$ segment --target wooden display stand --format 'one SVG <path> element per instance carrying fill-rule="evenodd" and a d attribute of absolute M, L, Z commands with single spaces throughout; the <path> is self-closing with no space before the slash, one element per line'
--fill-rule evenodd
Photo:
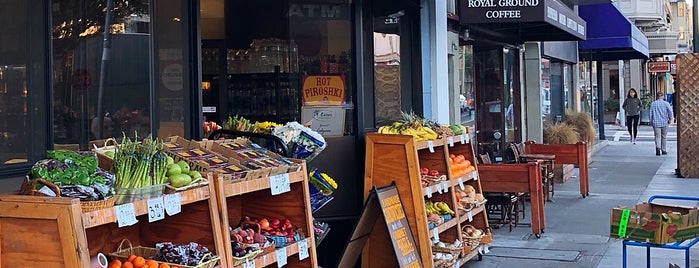
<path fill-rule="evenodd" d="M 277 195 L 272 195 L 270 188 L 270 177 L 266 177 L 242 181 L 230 181 L 218 176 L 214 176 L 214 182 L 216 186 L 219 204 L 221 223 L 220 229 L 223 236 L 225 247 L 221 255 L 226 257 L 230 265 L 225 267 L 242 267 L 242 265 L 233 266 L 234 262 L 231 240 L 229 233 L 229 226 L 235 228 L 246 215 L 253 218 L 265 218 L 276 217 L 282 219 L 289 219 L 304 237 L 301 241 L 285 246 L 288 267 L 317 267 L 315 244 L 308 184 L 308 174 L 304 161 L 298 171 L 280 175 L 288 176 L 290 191 Z M 255 267 L 263 267 L 278 263 L 274 252 L 257 256 L 254 260 Z M 306 243 L 309 250 L 309 257 L 302 260 L 292 256 L 298 254 L 299 250 L 298 243 Z"/>
<path fill-rule="evenodd" d="M 545 227 L 544 204 L 544 195 L 542 187 L 542 182 L 540 162 L 529 162 L 520 164 L 480 164 L 478 168 L 483 192 L 529 193 L 531 202 L 531 226 L 533 234 L 539 238 Z"/>
<path fill-rule="evenodd" d="M 182 209 L 181 213 L 166 217 L 162 220 L 149 223 L 147 199 L 132 203 L 138 222 L 130 226 L 119 228 L 116 223 L 115 208 L 111 207 L 89 212 L 83 213 L 78 199 L 13 195 L 0 195 L 0 267 L 89 267 L 90 257 L 100 253 L 108 254 L 116 251 L 121 241 L 126 238 L 135 246 L 155 247 L 156 243 L 165 241 L 181 244 L 192 242 L 200 243 L 221 258 L 219 264 L 223 267 L 228 267 L 224 255 L 224 247 L 216 197 L 212 183 L 208 186 L 179 192 Z"/>
<path fill-rule="evenodd" d="M 459 187 L 459 181 L 474 187 L 481 194 L 481 187 L 476 172 L 464 175 L 460 179 L 452 176 L 449 166 L 449 154 L 461 154 L 477 167 L 472 145 L 466 135 L 465 143 L 461 143 L 459 137 L 454 137 L 424 142 L 415 142 L 412 136 L 370 133 L 366 137 L 365 200 L 373 187 L 382 187 L 390 185 L 395 181 L 405 212 L 423 267 L 434 267 L 430 237 L 434 236 L 435 230 L 428 230 L 428 222 L 426 217 L 425 200 L 428 191 L 432 193 L 430 200 L 446 202 L 454 211 L 456 206 L 455 187 Z M 385 223 L 377 223 L 368 238 L 362 254 L 362 267 L 397 267 L 392 244 L 385 232 L 378 231 L 386 228 Z M 435 227 L 441 240 L 448 244 L 462 236 L 462 226 L 469 224 L 488 233 L 481 241 L 488 241 L 492 239 L 489 229 L 488 221 L 482 205 L 471 210 L 472 221 L 465 215 L 455 215 L 453 219 Z M 422 187 L 420 179 L 420 167 L 436 170 L 447 175 L 448 192 L 439 193 L 436 186 Z M 458 267 L 479 254 L 475 249 L 459 259 Z"/>
<path fill-rule="evenodd" d="M 525 152 L 532 154 L 547 154 L 556 155 L 556 164 L 573 164 L 578 166 L 579 168 L 580 193 L 583 198 L 589 196 L 588 157 L 588 147 L 586 142 L 579 142 L 575 144 L 537 144 L 532 141 L 527 141 L 525 147 Z"/>

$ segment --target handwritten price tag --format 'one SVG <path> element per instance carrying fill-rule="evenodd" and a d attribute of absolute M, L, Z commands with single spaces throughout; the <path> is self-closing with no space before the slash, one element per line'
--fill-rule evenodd
<path fill-rule="evenodd" d="M 275 251 L 275 255 L 278 268 L 279 267 L 281 267 L 287 264 L 287 253 L 286 248 L 281 248 L 276 250 Z"/>
<path fill-rule="evenodd" d="M 117 219 L 118 227 L 130 226 L 135 224 L 139 221 L 136 219 L 135 211 L 133 203 L 128 203 L 120 205 L 114 207 Z"/>
<path fill-rule="evenodd" d="M 165 195 L 164 197 L 164 201 L 165 211 L 167 215 L 172 216 L 181 212 L 181 202 L 180 198 L 179 193 L 174 193 L 176 194 Z"/>
<path fill-rule="evenodd" d="M 449 144 L 450 147 L 453 147 L 454 145 L 454 138 L 451 136 L 447 138 L 447 140 Z"/>
<path fill-rule="evenodd" d="M 466 143 L 465 139 L 466 139 L 464 134 L 460 135 L 459 134 L 460 142 L 461 144 L 465 144 Z"/>
<path fill-rule="evenodd" d="M 432 193 L 433 195 L 432 191 L 431 186 L 428 186 L 426 189 L 425 187 L 426 195 L 428 198 L 432 198 Z"/>
<path fill-rule="evenodd" d="M 473 221 L 473 215 L 471 211 L 468 211 L 467 214 L 468 221 L 471 222 Z"/>
<path fill-rule="evenodd" d="M 148 217 L 149 223 L 152 222 L 164 219 L 165 215 L 163 199 L 162 197 L 157 197 L 159 198 L 150 199 L 147 201 L 148 209 Z"/>
<path fill-rule="evenodd" d="M 478 180 L 478 175 L 477 171 L 473 171 L 471 174 L 471 175 L 473 179 L 474 180 Z"/>
<path fill-rule="evenodd" d="M 435 188 L 437 192 L 441 194 L 442 192 L 443 194 L 442 185 L 443 184 L 439 183 L 435 185 Z"/>
<path fill-rule="evenodd" d="M 429 151 L 431 152 L 429 153 L 433 153 L 435 152 L 434 148 L 433 141 L 429 140 L 427 142 Z"/>
<path fill-rule="evenodd" d="M 438 228 L 436 227 L 432 229 L 434 241 L 440 241 Z"/>
<path fill-rule="evenodd" d="M 460 186 L 461 190 L 465 190 L 465 186 L 462 178 L 460 176 L 458 179 L 459 188 Z"/>
<path fill-rule="evenodd" d="M 243 268 L 255 268 L 255 262 L 250 260 L 248 260 L 244 263 L 243 264 Z"/>
<path fill-rule="evenodd" d="M 442 182 L 442 186 L 443 190 L 444 193 L 448 193 L 449 189 L 449 185 L 448 185 L 447 181 L 443 181 L 445 182 Z"/>
<path fill-rule="evenodd" d="M 490 253 L 489 252 L 489 246 L 487 245 L 483 245 L 483 250 L 484 254 Z"/>
<path fill-rule="evenodd" d="M 299 260 L 303 260 L 309 257 L 308 247 L 307 240 L 305 239 L 299 242 L 298 243 Z"/>
<path fill-rule="evenodd" d="M 283 173 L 285 174 L 281 174 L 269 177 L 270 181 L 270 186 L 271 194 L 273 195 L 277 195 L 288 192 L 290 191 L 290 187 L 289 174 L 287 173 Z"/>

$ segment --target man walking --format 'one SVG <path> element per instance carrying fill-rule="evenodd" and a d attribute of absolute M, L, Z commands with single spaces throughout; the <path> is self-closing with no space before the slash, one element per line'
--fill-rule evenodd
<path fill-rule="evenodd" d="M 665 99 L 665 94 L 659 90 L 656 94 L 656 100 L 651 103 L 650 110 L 650 119 L 654 132 L 656 152 L 656 155 L 667 154 L 666 148 L 667 138 L 668 126 L 673 120 L 674 116 L 672 108 L 669 103 Z"/>

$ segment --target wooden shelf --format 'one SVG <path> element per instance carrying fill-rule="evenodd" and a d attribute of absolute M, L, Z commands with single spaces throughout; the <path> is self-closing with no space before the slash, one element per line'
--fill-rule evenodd
<path fill-rule="evenodd" d="M 235 196 L 262 190 L 266 190 L 270 189 L 270 177 L 263 177 L 265 178 L 252 179 L 254 180 L 237 181 L 233 182 L 225 181 L 223 185 L 224 193 L 226 197 Z M 295 172 L 287 173 L 289 176 L 289 182 L 293 184 L 294 183 L 303 182 L 305 177 L 304 170 L 300 170 Z"/>
<path fill-rule="evenodd" d="M 94 211 L 82 213 L 82 217 L 84 228 L 90 228 L 116 222 L 115 207 L 110 207 Z M 208 186 L 183 191 L 178 193 L 180 197 L 180 201 L 181 205 L 184 205 L 209 199 L 211 194 Z M 148 214 L 148 209 L 147 200 L 141 200 L 133 202 L 133 203 L 136 216 L 139 216 Z"/>
<path fill-rule="evenodd" d="M 459 267 L 466 264 L 469 261 L 475 257 L 479 255 L 478 250 L 478 248 L 471 250 L 468 254 L 458 260 L 458 263 L 457 267 Z"/>
<path fill-rule="evenodd" d="M 436 228 L 437 228 L 439 234 L 440 234 L 453 227 L 457 226 L 459 219 L 458 217 L 453 217 L 453 218 L 446 222 L 440 225 L 435 227 Z M 433 236 L 433 229 L 429 229 L 429 238 L 432 238 Z"/>
<path fill-rule="evenodd" d="M 455 191 L 459 185 L 459 179 L 466 185 L 472 186 L 478 194 L 483 192 L 478 177 L 478 167 L 470 137 L 464 136 L 463 144 L 459 136 L 449 137 L 431 141 L 416 142 L 412 136 L 370 133 L 366 135 L 365 182 L 364 189 L 366 194 L 374 187 L 384 187 L 395 183 L 398 190 L 408 223 L 420 256 L 432 256 L 431 244 L 434 231 L 427 228 L 427 214 L 425 208 L 425 197 L 428 190 L 432 192 L 432 201 L 446 203 L 451 209 L 456 209 L 456 198 Z M 477 228 L 485 230 L 489 228 L 484 204 L 471 210 L 473 222 L 468 222 L 468 216 L 458 216 L 436 227 L 441 241 L 452 241 L 461 237 L 461 232 L 462 223 L 472 225 Z M 362 255 L 362 266 L 373 267 L 395 267 L 397 262 L 388 255 L 395 254 L 385 249 L 392 247 L 391 242 L 379 235 L 369 234 L 369 243 L 364 249 Z M 449 171 L 449 154 L 461 154 L 475 166 L 475 172 L 466 174 L 459 177 L 452 177 Z M 436 170 L 447 175 L 445 183 L 439 185 L 443 189 L 445 184 L 450 191 L 439 194 L 436 185 L 422 187 L 419 168 L 427 168 L 431 170 Z M 422 267 L 434 267 L 433 259 L 422 257 Z M 427 151 L 430 142 L 434 150 Z M 467 255 L 465 259 L 469 259 L 476 255 Z"/>
<path fill-rule="evenodd" d="M 446 143 L 445 139 L 436 139 L 434 140 L 422 141 L 414 143 L 417 150 L 422 150 L 429 149 L 430 147 L 430 143 L 432 144 L 432 148 L 440 147 L 445 145 Z"/>
<path fill-rule="evenodd" d="M 472 218 L 473 218 L 479 214 L 480 213 L 484 213 L 485 209 L 485 205 L 481 205 L 477 207 L 476 207 L 471 210 Z M 465 214 L 458 217 L 459 219 L 459 223 L 469 223 L 467 214 Z"/>
<path fill-rule="evenodd" d="M 258 256 L 254 259 L 255 267 L 263 267 L 271 265 L 277 263 L 275 250 L 271 252 L 263 255 Z M 299 242 L 286 246 L 287 257 L 290 257 L 299 253 L 298 244 Z M 304 242 L 308 244 L 309 252 L 310 254 L 311 248 L 315 247 L 315 245 L 310 243 L 313 240 L 309 239 L 305 239 Z M 242 268 L 244 265 L 237 265 L 239 266 L 234 266 L 234 268 Z"/>

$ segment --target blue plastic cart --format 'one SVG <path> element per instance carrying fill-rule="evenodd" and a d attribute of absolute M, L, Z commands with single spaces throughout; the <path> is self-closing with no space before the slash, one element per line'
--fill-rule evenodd
<path fill-rule="evenodd" d="M 654 244 L 627 240 L 623 240 L 623 251 L 622 258 L 623 268 L 627 268 L 627 246 L 633 246 L 646 247 L 646 267 L 650 268 L 651 252 L 651 248 L 660 248 L 681 250 L 685 250 L 685 267 L 690 268 L 690 262 L 689 249 L 693 246 L 699 242 L 699 238 L 691 239 L 668 244 Z M 678 200 L 689 201 L 699 201 L 699 197 L 673 196 L 658 195 L 654 195 L 648 199 L 648 203 L 652 203 L 656 199 Z"/>

